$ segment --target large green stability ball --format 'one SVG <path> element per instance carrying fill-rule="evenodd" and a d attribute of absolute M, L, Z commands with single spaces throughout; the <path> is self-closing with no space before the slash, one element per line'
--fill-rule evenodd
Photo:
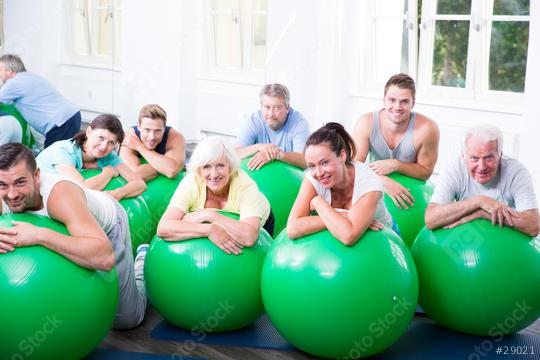
<path fill-rule="evenodd" d="M 155 234 L 155 227 L 150 215 L 148 207 L 145 200 L 142 196 L 121 199 L 120 203 L 126 212 L 127 213 L 133 253 L 135 254 L 138 246 L 144 243 L 149 243 L 152 238 Z M 119 176 L 111 179 L 111 180 L 103 190 L 113 190 L 125 185 L 128 182 L 120 176 Z M 81 173 L 84 178 L 87 179 L 97 175 L 103 171 L 100 169 L 84 169 Z"/>
<path fill-rule="evenodd" d="M 168 321 L 176 326 L 198 332 L 215 332 L 239 329 L 252 323 L 264 312 L 260 291 L 260 276 L 264 258 L 272 240 L 265 230 L 261 229 L 258 241 L 253 247 L 242 249 L 242 254 L 238 255 L 227 254 L 206 238 L 201 238 L 172 242 L 168 242 L 156 237 L 152 241 L 145 260 L 145 272 L 146 287 L 150 301 L 160 314 Z M 222 213 L 236 219 L 237 215 Z"/>
<path fill-rule="evenodd" d="M 118 298 L 118 282 L 116 270 L 109 272 L 95 271 L 82 268 L 60 255 L 41 246 L 16 248 L 14 252 L 0 255 L 0 295 L 4 308 L 0 322 L 0 359 L 80 359 L 96 348 L 108 332 L 114 319 Z M 68 234 L 64 226 L 48 218 L 29 214 L 15 214 L 0 217 L 0 227 L 11 227 L 11 220 L 28 222 L 40 227 L 46 227 L 62 233 Z"/>
<path fill-rule="evenodd" d="M 410 191 L 415 200 L 414 205 L 405 209 L 401 209 L 397 207 L 389 196 L 385 194 L 384 201 L 387 208 L 399 226 L 401 237 L 410 249 L 416 237 L 425 224 L 424 219 L 425 211 L 432 195 L 433 191 L 433 187 L 431 183 L 408 177 L 400 174 L 395 173 L 388 176 L 398 182 Z"/>
<path fill-rule="evenodd" d="M 420 233 L 412 248 L 412 253 L 418 269 L 420 289 L 419 303 L 429 316 L 439 323 L 454 330 L 469 334 L 485 336 L 497 336 L 516 332 L 532 324 L 540 315 L 540 240 L 534 239 L 508 227 L 500 228 L 485 220 L 477 220 L 451 229 L 441 229 L 433 231 L 425 229 Z"/>
<path fill-rule="evenodd" d="M 286 227 L 289 214 L 299 191 L 303 178 L 303 171 L 299 168 L 280 161 L 274 161 L 267 164 L 260 169 L 252 171 L 247 168 L 247 164 L 251 157 L 242 160 L 241 167 L 257 184 L 260 191 L 265 195 L 269 202 L 273 212 L 275 220 L 274 231 L 274 238 Z"/>
<path fill-rule="evenodd" d="M 278 236 L 267 255 L 262 271 L 262 292 L 264 305 L 270 319 L 280 333 L 294 346 L 308 353 L 329 358 L 351 358 L 364 357 L 381 352 L 397 340 L 406 330 L 415 312 L 418 294 L 418 282 L 415 266 L 408 249 L 401 239 L 392 231 L 385 229 L 379 232 L 367 231 L 355 245 L 348 247 L 337 240 L 326 230 L 294 240 L 288 238 L 285 231 Z"/>
<path fill-rule="evenodd" d="M 154 235 L 156 232 L 157 226 L 169 203 L 171 198 L 179 184 L 185 175 L 185 171 L 181 171 L 176 177 L 170 179 L 162 175 L 158 176 L 147 183 L 147 190 L 141 195 L 147 204 L 152 222 L 151 234 Z"/>
<path fill-rule="evenodd" d="M 21 127 L 22 132 L 22 136 L 21 143 L 28 147 L 32 147 L 35 141 L 30 128 L 25 120 L 15 107 L 14 105 L 10 104 L 4 104 L 0 103 L 0 111 L 12 116 L 16 118 L 19 123 Z"/>

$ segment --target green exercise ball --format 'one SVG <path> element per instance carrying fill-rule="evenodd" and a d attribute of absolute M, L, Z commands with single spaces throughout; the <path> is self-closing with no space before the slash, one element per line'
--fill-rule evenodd
<path fill-rule="evenodd" d="M 16 118 L 20 125 L 22 130 L 22 138 L 21 143 L 26 146 L 30 148 L 34 145 L 35 141 L 30 128 L 25 120 L 15 107 L 14 105 L 10 104 L 6 104 L 0 103 L 0 112 L 3 112 Z"/>
<path fill-rule="evenodd" d="M 381 352 L 392 344 L 406 331 L 415 311 L 418 294 L 418 283 L 415 265 L 407 247 L 393 231 L 384 229 L 377 232 L 368 230 L 357 243 L 349 247 L 338 241 L 326 230 L 294 240 L 289 239 L 284 231 L 278 236 L 268 253 L 262 271 L 262 297 L 268 316 L 279 332 L 294 346 L 307 353 L 330 358 L 353 358 L 369 356 Z"/>
<path fill-rule="evenodd" d="M 168 179 L 166 176 L 160 175 L 153 179 L 147 183 L 147 190 L 141 195 L 144 199 L 147 205 L 153 225 L 151 232 L 152 234 L 156 233 L 157 226 L 168 205 L 170 200 L 179 184 L 185 175 L 185 171 L 181 171 L 175 178 Z"/>
<path fill-rule="evenodd" d="M 131 238 L 133 254 L 135 254 L 138 246 L 144 243 L 149 243 L 155 233 L 155 229 L 151 218 L 149 214 L 149 210 L 145 200 L 142 196 L 136 196 L 138 197 L 124 198 L 119 202 L 126 212 L 128 217 L 129 227 Z M 111 180 L 103 190 L 113 190 L 125 185 L 128 182 L 120 176 L 119 176 L 111 179 Z M 99 169 L 84 169 L 81 173 L 85 179 L 98 175 L 103 170 Z"/>
<path fill-rule="evenodd" d="M 400 235 L 409 248 L 411 247 L 418 234 L 425 224 L 424 219 L 425 211 L 432 195 L 433 191 L 433 185 L 428 182 L 408 177 L 400 174 L 395 173 L 388 176 L 399 183 L 409 190 L 414 199 L 414 206 L 404 209 L 398 208 L 386 193 L 384 197 L 385 205 L 397 223 L 400 230 Z"/>
<path fill-rule="evenodd" d="M 534 239 L 508 227 L 500 228 L 485 220 L 475 220 L 452 229 L 422 230 L 412 248 L 412 253 L 417 266 L 420 286 L 419 303 L 428 315 L 440 324 L 457 331 L 480 336 L 497 336 L 516 332 L 533 323 L 540 315 L 540 239 Z"/>
<path fill-rule="evenodd" d="M 274 238 L 286 227 L 289 214 L 299 191 L 304 175 L 302 169 L 280 161 L 274 161 L 267 164 L 260 169 L 252 171 L 247 168 L 247 164 L 251 157 L 242 160 L 241 167 L 257 184 L 260 191 L 265 195 L 269 202 L 275 219 L 274 230 Z"/>
<path fill-rule="evenodd" d="M 201 238 L 172 242 L 168 242 L 156 237 L 151 244 L 146 257 L 144 271 L 148 296 L 154 307 L 166 320 L 175 325 L 189 330 L 202 333 L 235 330 L 253 323 L 264 311 L 260 292 L 260 275 L 263 262 L 272 238 L 262 228 L 257 244 L 250 248 L 244 248 L 242 254 L 238 255 L 227 254 L 206 238 Z M 222 213 L 236 219 L 237 215 Z"/>
<path fill-rule="evenodd" d="M 77 265 L 58 254 L 40 245 L 21 248 L 16 248 L 14 252 L 0 255 L 0 288 L 1 300 L 4 306 L 0 322 L 0 359 L 80 359 L 96 348 L 107 334 L 113 322 L 118 300 L 118 281 L 116 271 L 107 272 L 88 270 Z M 11 220 L 26 222 L 67 234 L 65 227 L 60 223 L 42 216 L 26 214 L 16 214 L 0 216 L 0 227 L 11 227 Z"/>

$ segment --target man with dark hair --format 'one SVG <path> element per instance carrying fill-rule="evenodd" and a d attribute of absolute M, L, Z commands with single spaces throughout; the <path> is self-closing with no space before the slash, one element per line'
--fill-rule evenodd
<path fill-rule="evenodd" d="M 123 161 L 136 173 L 146 181 L 153 179 L 158 175 L 162 174 L 169 178 L 173 178 L 183 169 L 185 161 L 185 140 L 182 134 L 166 125 L 167 117 L 165 110 L 158 105 L 154 104 L 149 104 L 142 107 L 140 111 L 137 125 L 128 130 L 120 151 L 120 155 Z M 145 159 L 147 163 L 141 165 L 141 157 Z"/>
<path fill-rule="evenodd" d="M 23 62 L 17 55 L 7 54 L 0 57 L 0 79 L 4 84 L 0 89 L 0 103 L 13 103 L 15 107 L 23 117 L 36 131 L 45 136 L 44 148 L 59 140 L 69 139 L 80 130 L 81 118 L 80 110 L 56 91 L 48 81 L 36 74 L 27 72 Z M 13 126 L 11 131 L 19 131 L 17 127 Z"/>
<path fill-rule="evenodd" d="M 143 319 L 146 311 L 147 299 L 145 291 L 143 271 L 146 252 L 139 253 L 134 261 L 131 249 L 131 243 L 127 215 L 118 202 L 105 193 L 85 188 L 68 178 L 61 175 L 40 172 L 31 151 L 22 144 L 10 143 L 0 146 L 0 214 L 13 213 L 31 213 L 49 217 L 64 224 L 70 235 L 64 235 L 48 228 L 42 228 L 26 222 L 15 222 L 11 228 L 0 228 L 0 256 L 19 247 L 40 245 L 54 251 L 80 266 L 90 269 L 109 271 L 116 265 L 119 282 L 119 302 L 113 326 L 118 329 L 128 329 L 137 326 Z"/>
<path fill-rule="evenodd" d="M 236 146 L 239 157 L 243 158 L 254 155 L 247 165 L 250 170 L 259 169 L 269 162 L 276 160 L 282 161 L 301 168 L 306 168 L 303 153 L 305 143 L 310 133 L 308 124 L 304 117 L 290 106 L 290 95 L 286 86 L 279 84 L 268 84 L 263 87 L 259 95 L 260 99 L 261 109 L 253 113 L 242 129 L 236 140 Z"/>
<path fill-rule="evenodd" d="M 414 80 L 406 74 L 401 73 L 393 76 L 387 81 L 384 91 L 384 109 L 363 114 L 356 123 L 353 135 L 358 151 L 355 159 L 362 162 L 368 161 L 371 168 L 380 176 L 385 188 L 385 193 L 389 195 L 397 207 L 406 208 L 413 205 L 414 199 L 408 189 L 386 175 L 396 172 L 417 179 L 426 180 L 431 176 L 438 157 L 439 129 L 434 121 L 423 115 L 412 111 L 415 104 L 415 87 Z"/>

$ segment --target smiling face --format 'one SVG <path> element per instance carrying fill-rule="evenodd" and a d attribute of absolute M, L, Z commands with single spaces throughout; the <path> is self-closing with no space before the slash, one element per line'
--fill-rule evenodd
<path fill-rule="evenodd" d="M 84 152 L 92 157 L 97 159 L 105 157 L 109 154 L 115 149 L 118 144 L 118 138 L 116 135 L 105 129 L 98 129 L 100 128 L 93 129 L 89 126 L 86 131 L 87 139 L 84 145 Z"/>
<path fill-rule="evenodd" d="M 486 142 L 471 135 L 466 142 L 466 150 L 464 155 L 464 159 L 470 176 L 475 180 L 481 184 L 487 184 L 496 176 L 499 166 L 502 153 L 498 150 L 497 141 L 494 140 Z"/>
<path fill-rule="evenodd" d="M 311 175 L 325 188 L 332 188 L 343 179 L 346 168 L 345 162 L 346 160 L 346 155 L 344 149 L 338 157 L 335 152 L 333 152 L 329 145 L 323 143 L 316 145 L 309 145 L 305 151 L 305 160 Z"/>
<path fill-rule="evenodd" d="M 155 119 L 144 117 L 139 120 L 138 128 L 140 133 L 140 137 L 141 141 L 148 149 L 153 150 L 159 145 L 163 138 L 165 129 L 165 120 L 157 118 Z"/>
<path fill-rule="evenodd" d="M 27 209 L 35 207 L 38 198 L 40 197 L 39 192 L 39 169 L 34 173 L 30 170 L 24 161 L 19 161 L 18 163 L 5 170 L 0 170 L 0 197 L 14 213 L 22 213 Z"/>
<path fill-rule="evenodd" d="M 231 175 L 231 170 L 230 165 L 228 161 L 224 156 L 210 163 L 204 165 L 200 167 L 200 173 L 205 182 L 206 185 L 209 190 L 216 194 L 221 193 L 228 188 L 229 182 Z"/>
<path fill-rule="evenodd" d="M 388 89 L 384 97 L 384 117 L 393 123 L 398 124 L 406 122 L 410 117 L 410 115 L 415 103 L 414 98 L 412 95 L 411 90 L 399 88 L 398 86 L 392 84 Z"/>
<path fill-rule="evenodd" d="M 274 97 L 266 95 L 261 96 L 261 110 L 263 117 L 270 128 L 275 131 L 279 130 L 284 125 L 287 118 L 288 113 L 289 109 L 286 104 L 284 98 L 280 97 Z"/>

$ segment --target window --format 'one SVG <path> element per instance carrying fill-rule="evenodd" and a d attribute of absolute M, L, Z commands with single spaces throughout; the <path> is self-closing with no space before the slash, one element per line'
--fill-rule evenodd
<path fill-rule="evenodd" d="M 2 0 L 0 0 L 0 48 L 1 50 L 4 46 L 4 21 L 3 23 L 4 15 L 4 1 Z"/>
<path fill-rule="evenodd" d="M 404 71 L 416 79 L 419 92 L 434 97 L 446 96 L 467 101 L 518 103 L 524 90 L 529 34 L 529 0 L 372 0 L 360 10 L 372 17 L 361 30 L 364 35 L 362 47 L 365 59 L 359 59 L 361 88 L 379 90 L 390 75 Z"/>
<path fill-rule="evenodd" d="M 363 80 L 361 86 L 366 89 L 380 90 L 391 75 L 401 72 L 407 73 L 416 79 L 418 52 L 418 13 L 416 0 L 377 0 L 358 5 L 357 13 L 372 14 L 361 19 L 364 25 L 358 30 L 367 37 L 362 44 L 363 53 L 358 55 L 363 69 L 361 76 Z"/>
<path fill-rule="evenodd" d="M 69 2 L 70 15 L 69 18 L 71 27 L 70 52 L 75 58 L 88 60 L 99 63 L 109 63 L 119 61 L 121 56 L 121 29 L 122 25 L 121 12 L 122 0 L 73 0 Z"/>
<path fill-rule="evenodd" d="M 264 70 L 266 53 L 266 38 L 267 0 L 210 0 L 210 62 L 212 66 L 223 69 L 244 70 Z"/>
<path fill-rule="evenodd" d="M 474 99 L 489 99 L 494 100 L 504 95 L 506 101 L 510 101 L 524 91 L 529 32 L 529 0 L 446 0 L 430 1 L 424 0 L 423 13 L 427 15 L 422 24 L 422 40 L 420 52 L 421 62 L 424 73 L 420 72 L 422 84 L 429 88 L 453 91 L 455 96 L 464 96 Z"/>

